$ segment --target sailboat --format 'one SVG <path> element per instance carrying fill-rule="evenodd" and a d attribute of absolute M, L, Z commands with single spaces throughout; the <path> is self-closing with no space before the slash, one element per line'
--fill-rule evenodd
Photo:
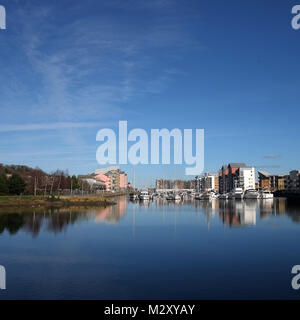
<path fill-rule="evenodd" d="M 134 175 L 133 173 L 134 181 L 134 185 L 133 187 L 134 191 L 129 194 L 129 196 L 130 200 L 135 201 L 136 199 L 137 201 L 139 197 L 138 196 L 135 192 L 135 166 L 134 169 Z"/>

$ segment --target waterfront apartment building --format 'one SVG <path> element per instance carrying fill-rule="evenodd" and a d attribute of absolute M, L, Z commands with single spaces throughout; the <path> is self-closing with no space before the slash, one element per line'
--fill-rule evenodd
<path fill-rule="evenodd" d="M 244 163 L 230 163 L 227 165 L 223 165 L 219 172 L 219 191 L 221 194 L 226 193 L 233 191 L 237 187 L 241 187 L 244 191 L 248 189 L 255 189 L 255 167 L 249 167 Z"/>
<path fill-rule="evenodd" d="M 243 168 L 247 166 L 246 165 L 245 163 L 229 163 L 228 166 L 228 193 L 237 187 L 240 187 L 240 175 L 239 168 Z"/>
<path fill-rule="evenodd" d="M 157 179 L 156 182 L 156 188 L 157 190 L 166 189 L 194 189 L 195 187 L 195 182 L 192 180 L 175 180 L 161 179 Z"/>
<path fill-rule="evenodd" d="M 220 194 L 226 193 L 229 188 L 228 185 L 228 176 L 229 170 L 228 172 L 228 167 L 227 165 L 223 165 L 221 168 L 221 170 L 219 172 L 219 190 Z"/>
<path fill-rule="evenodd" d="M 105 190 L 108 191 L 122 191 L 126 189 L 127 187 L 127 175 L 124 171 L 120 171 L 120 167 L 116 166 L 115 166 L 104 168 L 95 170 L 95 177 L 99 184 L 101 183 L 100 181 L 105 184 Z"/>
<path fill-rule="evenodd" d="M 204 176 L 204 182 L 205 190 L 203 191 L 210 191 L 214 190 L 218 191 L 219 190 L 219 186 L 215 186 L 218 184 L 218 179 L 219 179 L 217 174 L 213 174 L 207 173 Z"/>
<path fill-rule="evenodd" d="M 218 174 L 205 173 L 204 176 L 196 176 L 195 179 L 195 186 L 196 192 L 203 192 L 215 190 L 215 191 L 219 192 L 219 178 Z"/>
<path fill-rule="evenodd" d="M 286 176 L 285 183 L 285 187 L 286 191 L 291 192 L 300 192 L 300 170 L 292 170 L 294 171 L 290 171 L 289 175 Z"/>
<path fill-rule="evenodd" d="M 265 171 L 258 171 L 259 187 L 259 189 L 265 190 L 269 190 L 273 192 L 277 191 L 281 191 L 285 190 L 285 187 L 287 175 L 280 174 L 276 175 L 272 175 Z"/>
<path fill-rule="evenodd" d="M 255 176 L 255 168 L 253 167 L 240 167 L 237 171 L 238 179 L 237 186 L 243 189 L 243 191 L 245 191 L 249 189 L 256 189 Z"/>
<path fill-rule="evenodd" d="M 99 174 L 95 176 L 96 184 L 100 186 L 104 186 L 100 189 L 104 190 L 109 191 L 111 190 L 110 178 L 104 174 Z"/>

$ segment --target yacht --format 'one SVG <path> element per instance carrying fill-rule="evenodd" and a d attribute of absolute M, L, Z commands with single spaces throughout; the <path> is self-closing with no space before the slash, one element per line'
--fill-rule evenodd
<path fill-rule="evenodd" d="M 235 188 L 233 192 L 233 195 L 235 199 L 242 199 L 244 195 L 243 193 L 243 189 L 241 188 Z"/>
<path fill-rule="evenodd" d="M 271 191 L 267 190 L 263 190 L 261 191 L 260 192 L 259 197 L 262 199 L 273 199 L 274 197 L 273 193 Z"/>
<path fill-rule="evenodd" d="M 169 200 L 173 200 L 177 201 L 181 200 L 180 194 L 179 196 L 177 193 L 170 193 L 168 194 L 166 199 Z"/>
<path fill-rule="evenodd" d="M 218 198 L 217 194 L 214 192 L 208 192 L 204 194 L 203 194 L 201 198 L 204 200 L 210 200 Z"/>
<path fill-rule="evenodd" d="M 139 197 L 140 200 L 150 200 L 150 197 L 148 191 L 144 190 L 140 192 Z"/>
<path fill-rule="evenodd" d="M 247 199 L 257 199 L 259 196 L 259 194 L 257 190 L 253 189 L 249 189 L 245 191 L 244 198 Z"/>
<path fill-rule="evenodd" d="M 198 200 L 202 200 L 203 198 L 202 197 L 202 193 L 197 193 L 194 195 L 194 199 Z"/>

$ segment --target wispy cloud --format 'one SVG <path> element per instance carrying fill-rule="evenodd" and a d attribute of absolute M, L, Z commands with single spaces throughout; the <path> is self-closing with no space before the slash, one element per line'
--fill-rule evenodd
<path fill-rule="evenodd" d="M 280 156 L 276 154 L 267 154 L 269 155 L 265 155 L 264 158 L 267 159 L 276 159 Z"/>
<path fill-rule="evenodd" d="M 27 131 L 48 130 L 53 130 L 68 129 L 83 128 L 100 127 L 99 123 L 87 122 L 57 122 L 55 123 L 41 123 L 35 124 L 37 123 L 27 124 L 0 124 L 0 132 L 6 132 L 23 131 Z"/>
<path fill-rule="evenodd" d="M 75 146 L 82 148 L 95 145 L 95 134 L 90 130 L 78 130 L 80 129 L 112 127 L 121 119 L 128 118 L 131 123 L 140 122 L 151 108 L 142 108 L 144 101 L 151 101 L 151 97 L 163 93 L 176 79 L 185 76 L 178 62 L 185 57 L 188 51 L 200 46 L 188 28 L 182 12 L 176 8 L 178 2 L 170 0 L 141 1 L 137 0 L 121 1 L 114 0 L 104 1 L 88 0 L 84 3 L 69 0 L 48 2 L 35 0 L 16 1 L 13 10 L 10 10 L 10 19 L 15 22 L 9 26 L 10 37 L 0 41 L 1 54 L 7 55 L 0 62 L 0 82 L 1 109 L 5 110 L 1 115 L 0 133 L 10 137 L 10 144 L 3 140 L 0 146 L 6 148 L 5 152 L 7 161 L 14 156 L 10 151 L 30 148 L 32 156 L 42 156 L 48 159 L 50 154 L 41 154 L 46 147 L 56 156 L 62 154 L 60 146 Z M 90 155 L 94 158 L 94 148 Z"/>
<path fill-rule="evenodd" d="M 100 10 L 96 17 L 82 17 L 64 22 L 63 26 L 57 26 L 56 21 L 52 17 L 57 16 L 59 8 L 44 4 L 33 8 L 20 7 L 18 19 L 23 31 L 21 39 L 23 49 L 34 70 L 41 79 L 41 86 L 39 92 L 35 92 L 35 102 L 31 107 L 31 111 L 34 116 L 45 117 L 60 121 L 104 118 L 114 118 L 121 115 L 124 111 L 124 103 L 128 112 L 128 102 L 137 97 L 146 94 L 157 94 L 164 90 L 175 74 L 170 75 L 167 71 L 157 66 L 164 53 L 156 51 L 160 48 L 165 48 L 168 52 L 172 52 L 172 48 L 185 47 L 193 42 L 191 38 L 175 20 L 168 17 L 159 18 L 153 25 L 151 19 L 142 29 L 133 23 L 128 23 L 124 29 L 124 24 L 116 22 L 112 24 Z M 157 0 L 146 6 L 142 5 L 145 10 L 155 7 L 169 7 L 173 3 L 166 0 Z M 76 5 L 73 13 L 77 15 L 84 8 Z"/>

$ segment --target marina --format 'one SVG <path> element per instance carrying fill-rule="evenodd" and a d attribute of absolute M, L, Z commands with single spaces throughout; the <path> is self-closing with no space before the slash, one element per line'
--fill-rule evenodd
<path fill-rule="evenodd" d="M 298 206 L 291 206 L 283 199 L 276 198 L 267 200 L 260 199 L 226 200 L 219 199 L 197 200 L 188 196 L 179 201 L 171 200 L 159 196 L 154 200 L 140 200 L 130 201 L 128 195 L 115 198 L 118 204 L 104 208 L 76 208 L 0 210 L 0 240 L 1 261 L 7 268 L 7 282 L 9 290 L 0 291 L 0 299 L 187 299 L 274 299 L 285 298 L 298 299 L 299 293 L 290 287 L 291 280 L 290 269 L 298 260 L 298 244 L 300 240 L 300 218 Z"/>

